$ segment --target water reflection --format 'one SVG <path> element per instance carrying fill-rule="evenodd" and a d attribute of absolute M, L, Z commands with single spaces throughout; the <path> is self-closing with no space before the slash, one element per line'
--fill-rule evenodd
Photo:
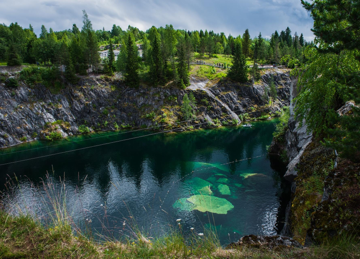
<path fill-rule="evenodd" d="M 244 234 L 276 234 L 278 213 L 281 202 L 281 181 L 278 175 L 279 169 L 273 170 L 266 155 L 266 146 L 271 143 L 274 122 L 256 123 L 252 129 L 236 128 L 226 128 L 168 135 L 157 135 L 140 139 L 65 154 L 2 167 L 0 177 L 1 187 L 6 183 L 6 176 L 15 173 L 21 177 L 18 187 L 11 191 L 5 189 L 5 204 L 8 210 L 15 211 L 19 208 L 26 208 L 34 214 L 45 219 L 51 212 L 49 194 L 42 186 L 42 180 L 58 195 L 66 185 L 66 192 L 62 192 L 66 198 L 67 210 L 76 225 L 81 228 L 90 227 L 94 233 L 121 238 L 130 235 L 132 229 L 136 227 L 152 236 L 162 236 L 177 224 L 174 220 L 181 217 L 185 234 L 190 232 L 190 227 L 195 227 L 198 232 L 203 232 L 204 225 L 217 228 L 222 243 L 229 243 L 229 235 L 234 240 Z M 1 163 L 103 143 L 142 135 L 148 133 L 110 135 L 104 139 L 89 139 L 83 142 L 70 141 L 67 145 L 4 156 L 0 157 Z M 230 203 L 235 207 L 224 214 L 214 214 L 210 217 L 206 211 L 217 210 L 211 205 L 198 203 L 197 210 L 191 210 L 190 197 L 199 194 L 199 189 L 216 198 L 205 198 L 209 200 L 218 201 L 220 206 Z M 206 184 L 197 188 L 186 183 L 195 178 L 201 179 Z M 174 208 L 174 204 L 181 199 L 187 206 Z M 233 161 L 261 156 L 260 157 L 239 162 Z M 24 146 L 13 150 L 21 150 L 29 147 Z M 41 147 L 47 144 L 37 143 Z M 20 206 L 14 207 L 15 202 Z"/>

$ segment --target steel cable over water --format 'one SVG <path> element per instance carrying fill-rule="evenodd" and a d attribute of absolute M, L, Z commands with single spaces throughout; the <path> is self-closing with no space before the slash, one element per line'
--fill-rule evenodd
<path fill-rule="evenodd" d="M 73 142 L 76 143 L 83 142 L 97 139 L 110 137 L 117 136 L 125 134 L 148 130 L 159 127 L 164 127 L 169 126 L 178 125 L 185 122 L 189 122 L 188 120 L 184 120 L 184 121 L 177 122 L 172 124 L 169 124 L 157 125 L 145 128 L 140 128 L 135 130 L 124 132 L 120 132 L 120 133 L 109 136 L 105 136 L 91 137 L 92 138 L 77 141 Z M 29 151 L 39 150 L 43 149 L 50 148 L 66 145 L 70 143 L 62 143 L 64 144 L 60 144 L 44 147 L 34 148 L 18 151 L 8 153 L 4 152 L 3 154 L 0 154 L 0 156 L 4 156 L 14 154 L 21 153 Z M 233 112 L 239 111 L 241 109 L 235 109 Z M 217 96 L 222 96 L 227 94 L 221 94 Z M 83 135 L 75 135 L 78 136 L 85 136 Z"/>
<path fill-rule="evenodd" d="M 105 143 L 77 149 L 65 151 L 47 155 L 30 158 L 11 162 L 0 164 L 0 166 L 2 166 L 19 163 L 33 160 L 38 159 L 54 156 L 73 152 L 78 151 L 94 148 L 122 142 L 138 139 L 142 138 L 156 135 L 166 133 L 177 131 L 181 130 L 181 128 L 179 129 L 172 129 L 165 131 L 158 132 L 141 136 L 126 139 L 109 142 Z M 190 125 L 192 126 L 196 126 L 210 123 L 207 120 L 207 122 Z M 228 119 L 224 119 L 224 120 L 219 122 L 227 121 L 226 120 Z"/>

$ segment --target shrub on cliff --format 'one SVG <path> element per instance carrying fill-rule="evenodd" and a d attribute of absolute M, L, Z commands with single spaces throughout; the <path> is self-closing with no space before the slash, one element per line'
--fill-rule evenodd
<path fill-rule="evenodd" d="M 7 87 L 12 88 L 17 88 L 18 86 L 18 81 L 14 78 L 8 78 L 7 80 L 6 78 L 5 84 Z"/>

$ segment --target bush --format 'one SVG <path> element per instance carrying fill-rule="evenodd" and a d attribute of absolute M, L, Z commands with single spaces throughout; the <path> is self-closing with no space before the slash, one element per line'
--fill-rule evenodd
<path fill-rule="evenodd" d="M 84 125 L 80 125 L 78 129 L 81 134 L 86 134 L 90 133 L 90 129 L 86 126 Z"/>
<path fill-rule="evenodd" d="M 54 131 L 56 132 L 51 132 L 49 136 L 46 136 L 46 139 L 50 141 L 58 140 L 62 139 L 62 136 L 60 132 Z"/>
<path fill-rule="evenodd" d="M 5 82 L 6 87 L 13 88 L 17 88 L 18 86 L 18 81 L 14 78 L 8 78 Z"/>
<path fill-rule="evenodd" d="M 107 116 L 109 113 L 108 109 L 105 109 L 102 111 L 103 115 Z"/>
<path fill-rule="evenodd" d="M 19 139 L 23 142 L 27 141 L 27 137 L 25 136 Z"/>

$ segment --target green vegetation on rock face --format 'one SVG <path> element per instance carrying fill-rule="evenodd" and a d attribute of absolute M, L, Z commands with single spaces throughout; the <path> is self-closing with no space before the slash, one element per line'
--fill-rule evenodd
<path fill-rule="evenodd" d="M 187 200 L 195 205 L 194 209 L 192 210 L 197 210 L 201 212 L 207 212 L 219 214 L 227 214 L 230 210 L 234 208 L 233 204 L 228 201 L 225 199 L 212 196 L 211 196 L 194 195 L 187 199 Z"/>

